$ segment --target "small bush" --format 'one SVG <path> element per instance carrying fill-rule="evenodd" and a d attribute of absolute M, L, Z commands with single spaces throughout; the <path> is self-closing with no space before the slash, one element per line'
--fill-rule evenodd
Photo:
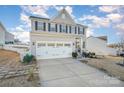
<path fill-rule="evenodd" d="M 30 81 L 34 80 L 34 68 L 33 67 L 29 69 L 28 74 L 27 80 Z"/>
<path fill-rule="evenodd" d="M 36 58 L 32 55 L 26 54 L 23 59 L 23 63 L 31 63 L 32 61 L 36 61 Z"/>
<path fill-rule="evenodd" d="M 73 58 L 77 58 L 78 55 L 77 52 L 72 52 L 72 56 Z"/>

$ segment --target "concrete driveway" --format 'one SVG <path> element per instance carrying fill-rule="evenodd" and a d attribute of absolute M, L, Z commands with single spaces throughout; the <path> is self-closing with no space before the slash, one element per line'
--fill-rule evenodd
<path fill-rule="evenodd" d="M 124 86 L 124 82 L 121 81 L 115 78 L 109 76 L 105 73 L 100 71 L 99 70 L 89 66 L 74 59 L 70 58 L 66 58 L 62 59 L 52 59 L 40 60 L 38 61 L 40 70 L 39 69 L 41 84 L 44 87 L 97 87 L 122 87 Z"/>

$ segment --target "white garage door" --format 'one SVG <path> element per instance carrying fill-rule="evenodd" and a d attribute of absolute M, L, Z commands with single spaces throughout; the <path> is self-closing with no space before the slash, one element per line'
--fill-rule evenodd
<path fill-rule="evenodd" d="M 49 41 L 51 42 L 45 41 L 41 41 L 43 42 L 37 42 L 36 49 L 36 55 L 38 59 L 43 59 L 56 58 L 60 58 L 71 57 L 72 51 L 72 42 L 59 42 L 55 41 L 57 42 L 53 42 Z"/>

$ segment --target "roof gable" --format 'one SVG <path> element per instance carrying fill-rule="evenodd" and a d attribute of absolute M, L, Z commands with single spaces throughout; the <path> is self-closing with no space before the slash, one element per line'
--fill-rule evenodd
<path fill-rule="evenodd" d="M 72 18 L 69 14 L 65 9 L 61 9 L 63 10 L 59 11 L 58 15 L 52 18 L 50 21 L 58 23 L 71 24 L 73 24 L 71 25 L 75 24 L 74 20 Z"/>

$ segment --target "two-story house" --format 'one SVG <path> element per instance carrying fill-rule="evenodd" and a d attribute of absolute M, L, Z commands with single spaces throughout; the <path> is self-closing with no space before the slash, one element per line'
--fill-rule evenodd
<path fill-rule="evenodd" d="M 75 23 L 75 22 L 69 14 L 65 9 L 61 9 L 63 10 L 59 11 L 57 15 L 50 19 L 46 18 L 42 18 L 38 17 L 30 16 L 31 22 L 31 30 L 30 34 L 31 44 L 31 53 L 38 59 L 43 59 L 56 58 L 60 58 L 71 57 L 72 56 L 72 52 L 79 50 L 81 51 L 81 52 L 86 50 L 86 34 L 87 26 L 86 26 L 79 24 Z"/>

